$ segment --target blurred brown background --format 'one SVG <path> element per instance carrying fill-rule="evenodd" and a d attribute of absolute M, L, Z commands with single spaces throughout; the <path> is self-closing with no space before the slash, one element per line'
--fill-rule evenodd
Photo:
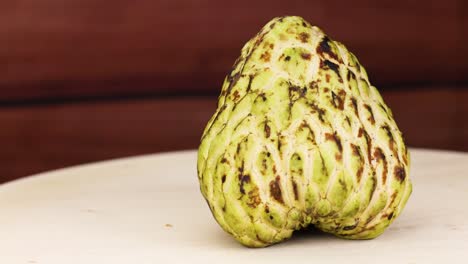
<path fill-rule="evenodd" d="M 274 16 L 299 15 L 321 28 L 333 38 L 345 43 L 357 56 L 366 68 L 373 83 L 377 86 L 390 106 L 410 146 L 468 151 L 468 50 L 467 46 L 468 6 L 464 0 L 365 1 L 304 1 L 245 1 L 185 0 L 171 1 L 143 0 L 139 1 L 121 0 L 18 0 L 0 1 L 0 182 L 47 170 L 93 161 L 125 156 L 197 147 L 204 126 L 215 109 L 216 98 L 223 80 L 237 57 L 243 44 Z"/>

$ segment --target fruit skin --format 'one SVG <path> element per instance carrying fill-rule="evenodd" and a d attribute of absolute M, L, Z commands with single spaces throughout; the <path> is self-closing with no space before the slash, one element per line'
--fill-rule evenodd
<path fill-rule="evenodd" d="M 294 231 L 311 225 L 342 238 L 353 239 L 369 239 L 379 236 L 401 212 L 413 189 L 409 177 L 410 157 L 400 132 L 393 118 L 391 110 L 387 107 L 376 88 L 370 84 L 366 72 L 354 55 L 347 50 L 344 45 L 327 37 L 319 28 L 312 26 L 299 16 L 278 17 L 267 23 L 257 35 L 246 43 L 230 74 L 225 79 L 219 99 L 217 109 L 205 128 L 199 149 L 197 166 L 200 188 L 215 218 L 222 228 L 246 247 L 263 247 L 288 239 Z"/>

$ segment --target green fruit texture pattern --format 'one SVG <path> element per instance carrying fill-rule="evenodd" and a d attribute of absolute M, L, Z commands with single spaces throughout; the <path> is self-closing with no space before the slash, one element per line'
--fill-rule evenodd
<path fill-rule="evenodd" d="M 219 225 L 243 245 L 250 247 L 265 247 L 285 240 L 291 237 L 294 231 L 312 225 L 321 230 L 346 239 L 369 239 L 379 236 L 401 213 L 412 191 L 409 175 L 410 156 L 391 111 L 384 102 L 377 89 L 370 84 L 366 71 L 353 54 L 342 44 L 330 38 L 319 28 L 311 25 L 300 16 L 277 17 L 265 25 L 258 34 L 245 44 L 231 72 L 224 81 L 216 110 L 205 129 L 199 146 L 197 168 L 201 191 Z"/>

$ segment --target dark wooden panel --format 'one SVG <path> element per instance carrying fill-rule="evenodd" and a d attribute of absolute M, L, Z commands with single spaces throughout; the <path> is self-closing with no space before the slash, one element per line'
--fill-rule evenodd
<path fill-rule="evenodd" d="M 0 182 L 47 170 L 93 161 L 140 154 L 197 147 L 204 126 L 215 109 L 216 97 L 199 98 L 131 100 L 112 102 L 89 102 L 36 106 L 0 108 Z M 394 115 L 410 146 L 453 149 L 468 151 L 468 90 L 444 88 L 439 90 L 403 89 L 383 93 L 384 98 L 393 110 Z"/>
<path fill-rule="evenodd" d="M 0 182 L 41 171 L 93 161 L 140 154 L 197 147 L 205 124 L 211 114 L 215 109 L 215 100 L 211 98 L 198 98 L 194 99 L 178 99 L 144 100 L 133 101 L 84 103 L 0 109 Z"/>
<path fill-rule="evenodd" d="M 360 59 L 367 68 L 375 84 L 388 86 L 395 83 L 468 82 L 468 62 L 462 58 L 467 51 L 465 27 L 467 19 L 467 9 L 462 0 L 430 1 L 423 0 L 401 1 L 372 1 L 368 0 L 348 1 L 327 0 L 315 1 L 283 1 L 279 0 L 249 1 L 181 0 L 177 1 L 83 0 L 16 0 L 18 1 L 0 1 L 0 101 L 20 100 L 36 98 L 141 94 L 208 93 L 218 90 L 225 75 L 238 55 L 243 43 L 259 30 L 261 26 L 273 17 L 281 15 L 301 15 L 312 23 L 320 26 L 333 37 L 344 42 Z"/>
<path fill-rule="evenodd" d="M 411 146 L 448 149 L 468 151 L 468 129 L 467 122 L 468 108 L 465 106 L 468 101 L 468 90 L 464 89 L 453 89 L 446 87 L 441 89 L 401 89 L 384 93 L 384 99 L 391 108 L 398 125 L 402 131 L 407 142 Z"/>

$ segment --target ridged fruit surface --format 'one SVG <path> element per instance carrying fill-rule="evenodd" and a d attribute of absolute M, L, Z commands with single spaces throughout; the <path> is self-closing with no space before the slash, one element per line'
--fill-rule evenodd
<path fill-rule="evenodd" d="M 352 239 L 369 239 L 380 235 L 401 212 L 412 190 L 409 174 L 409 154 L 391 112 L 375 87 L 371 85 L 365 70 L 351 52 L 342 44 L 327 37 L 324 32 L 299 17 L 292 16 L 273 19 L 253 38 L 245 44 L 237 61 L 223 84 L 216 111 L 204 131 L 199 149 L 197 166 L 201 192 L 207 201 L 213 215 L 222 228 L 245 246 L 262 247 L 280 242 L 290 237 L 294 231 L 311 225 L 340 237 Z"/>

